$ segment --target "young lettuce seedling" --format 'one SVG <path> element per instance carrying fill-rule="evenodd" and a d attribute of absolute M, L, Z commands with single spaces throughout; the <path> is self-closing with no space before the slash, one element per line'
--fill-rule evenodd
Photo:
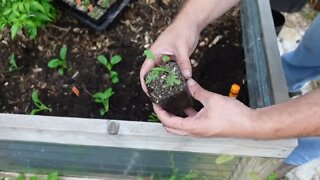
<path fill-rule="evenodd" d="M 114 92 L 112 88 L 109 88 L 107 89 L 103 92 L 99 92 L 93 95 L 94 101 L 97 103 L 99 103 L 103 105 L 103 107 L 104 108 L 100 109 L 100 115 L 102 116 L 109 111 L 109 100 L 112 96 L 114 93 Z"/>
<path fill-rule="evenodd" d="M 12 53 L 9 58 L 9 64 L 10 64 L 9 68 L 9 72 L 11 72 L 17 70 L 18 70 L 18 66 L 17 66 L 14 53 Z"/>
<path fill-rule="evenodd" d="M 68 47 L 64 46 L 60 49 L 60 58 L 53 59 L 48 63 L 48 67 L 56 69 L 58 69 L 58 73 L 62 75 L 64 74 L 64 69 L 67 69 L 67 64 L 66 60 L 67 48 Z"/>
<path fill-rule="evenodd" d="M 106 67 L 109 72 L 109 73 L 111 77 L 112 83 L 117 84 L 115 83 L 119 83 L 119 74 L 115 71 L 113 71 L 113 66 L 119 63 L 122 59 L 120 55 L 118 55 L 112 56 L 111 60 L 109 62 L 108 59 L 103 55 L 99 55 L 97 58 L 98 61 Z"/>
<path fill-rule="evenodd" d="M 37 108 L 36 109 L 32 109 L 31 113 L 29 114 L 34 115 L 39 112 L 47 110 L 47 111 L 51 112 L 52 110 L 52 109 L 48 107 L 40 101 L 39 96 L 38 98 L 38 93 L 37 91 L 33 91 L 32 94 L 32 100 L 34 104 Z"/>

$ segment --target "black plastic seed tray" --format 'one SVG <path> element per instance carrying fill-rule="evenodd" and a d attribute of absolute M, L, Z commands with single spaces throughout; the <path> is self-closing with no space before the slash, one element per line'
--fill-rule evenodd
<path fill-rule="evenodd" d="M 54 0 L 55 4 L 61 8 L 64 11 L 68 13 L 79 20 L 81 22 L 97 31 L 102 31 L 106 29 L 114 20 L 127 5 L 129 4 L 130 0 L 110 0 L 109 6 L 105 7 L 101 4 L 101 0 L 82 0 L 79 2 L 83 3 L 87 3 L 85 4 L 80 4 L 82 5 L 77 4 L 77 0 Z M 91 7 L 91 12 L 90 10 Z"/>

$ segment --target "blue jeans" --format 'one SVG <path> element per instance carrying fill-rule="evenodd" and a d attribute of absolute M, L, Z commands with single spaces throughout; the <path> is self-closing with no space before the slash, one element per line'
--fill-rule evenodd
<path fill-rule="evenodd" d="M 282 60 L 283 64 L 289 92 L 294 92 L 299 90 L 306 82 L 320 79 L 320 15 L 319 14 L 315 20 L 312 23 L 309 28 L 306 32 L 302 40 L 297 49 L 290 53 L 286 54 L 282 56 Z M 289 156 L 285 161 L 287 163 L 293 165 L 301 165 L 308 162 L 312 160 L 320 157 L 320 137 L 310 137 L 308 138 L 302 138 L 298 139 L 298 146 Z"/>

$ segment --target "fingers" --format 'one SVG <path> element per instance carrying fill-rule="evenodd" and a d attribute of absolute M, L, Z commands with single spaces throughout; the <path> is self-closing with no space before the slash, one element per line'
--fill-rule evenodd
<path fill-rule="evenodd" d="M 187 82 L 188 87 L 190 92 L 193 97 L 199 101 L 204 105 L 207 103 L 208 99 L 210 99 L 210 96 L 212 96 L 212 93 L 202 88 L 197 82 L 192 79 L 189 79 Z"/>
<path fill-rule="evenodd" d="M 186 108 L 184 111 L 187 116 L 192 117 L 196 115 L 197 113 L 197 111 L 190 107 L 191 108 Z"/>
<path fill-rule="evenodd" d="M 140 82 L 143 90 L 147 95 L 148 93 L 148 92 L 145 82 L 144 78 L 145 74 L 147 74 L 150 70 L 151 69 L 155 66 L 155 62 L 151 60 L 146 59 L 143 64 L 140 71 Z"/>
<path fill-rule="evenodd" d="M 187 121 L 186 118 L 182 118 L 174 115 L 166 111 L 159 106 L 154 104 L 153 107 L 155 112 L 160 120 L 163 124 L 165 126 L 169 128 L 180 130 L 184 130 L 187 125 Z"/>
<path fill-rule="evenodd" d="M 150 59 L 146 59 L 143 64 L 140 71 L 140 82 L 143 90 L 147 95 L 148 93 L 148 91 L 145 82 L 144 78 L 145 74 L 147 74 L 150 70 L 161 62 L 161 58 L 163 54 L 172 56 L 174 53 L 171 51 L 166 49 L 158 50 L 160 49 L 156 50 L 155 49 L 153 46 L 151 49 L 151 51 L 155 54 L 156 58 L 154 60 Z"/>
<path fill-rule="evenodd" d="M 167 127 L 164 127 L 168 132 L 174 134 L 184 136 L 190 135 L 190 133 L 184 131 L 171 128 Z"/>
<path fill-rule="evenodd" d="M 178 50 L 176 54 L 176 61 L 178 64 L 182 73 L 186 80 L 187 79 L 188 79 L 192 77 L 192 67 L 189 59 L 189 55 L 187 54 L 189 54 L 186 48 L 181 48 L 183 49 L 176 49 Z"/>

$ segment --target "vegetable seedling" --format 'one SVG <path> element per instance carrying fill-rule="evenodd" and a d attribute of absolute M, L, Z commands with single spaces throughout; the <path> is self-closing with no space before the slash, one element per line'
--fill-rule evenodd
<path fill-rule="evenodd" d="M 17 70 L 18 70 L 18 66 L 17 66 L 15 57 L 14 53 L 12 53 L 9 58 L 9 64 L 10 64 L 9 68 L 9 72 L 11 72 Z"/>
<path fill-rule="evenodd" d="M 148 122 L 160 122 L 160 121 L 156 114 L 155 113 L 151 113 L 148 117 Z"/>
<path fill-rule="evenodd" d="M 36 109 L 32 109 L 31 113 L 29 114 L 33 115 L 37 114 L 39 112 L 43 111 L 47 111 L 51 112 L 52 110 L 52 109 L 48 107 L 43 103 L 41 102 L 39 98 L 38 93 L 37 91 L 33 91 L 32 94 L 32 100 L 34 104 L 37 108 Z"/>
<path fill-rule="evenodd" d="M 160 72 L 162 72 L 162 74 L 166 74 L 166 87 L 168 87 L 178 85 L 182 84 L 181 83 L 181 82 L 178 78 L 177 74 L 175 71 L 171 70 L 166 66 L 161 66 L 152 68 L 151 73 L 147 76 L 146 80 L 146 84 L 149 84 L 160 77 Z M 155 60 L 155 56 L 153 52 L 150 50 L 148 49 L 144 51 L 144 55 L 148 58 L 146 59 Z M 162 61 L 165 63 L 169 62 L 170 61 L 170 57 L 167 55 L 163 55 L 162 57 Z"/>
<path fill-rule="evenodd" d="M 103 107 L 104 108 L 100 109 L 100 115 L 102 116 L 106 114 L 109 110 L 109 101 L 110 99 L 113 95 L 115 93 L 112 88 L 109 88 L 107 89 L 103 92 L 99 92 L 93 95 L 94 101 L 97 103 L 99 103 L 103 105 Z"/>
<path fill-rule="evenodd" d="M 99 55 L 97 58 L 98 61 L 106 67 L 109 72 L 109 75 L 110 73 L 112 83 L 117 84 L 115 83 L 119 83 L 119 74 L 115 71 L 113 71 L 113 66 L 119 63 L 122 59 L 120 55 L 118 55 L 112 56 L 111 60 L 109 62 L 108 59 L 103 55 Z"/>
<path fill-rule="evenodd" d="M 64 74 L 64 69 L 67 69 L 67 64 L 66 60 L 67 48 L 68 47 L 64 46 L 60 49 L 60 58 L 53 59 L 48 63 L 48 67 L 56 69 L 58 69 L 58 73 L 62 75 Z"/>
<path fill-rule="evenodd" d="M 149 96 L 152 102 L 159 105 L 166 110 L 174 114 L 180 113 L 184 109 L 188 107 L 192 106 L 192 99 L 184 78 L 178 64 L 174 61 L 171 61 L 171 57 L 167 55 L 163 55 L 161 58 L 162 62 L 159 66 L 153 67 L 144 77 L 145 82 L 148 90 Z M 147 59 L 151 60 L 155 60 L 156 58 L 155 54 L 150 50 L 147 49 L 143 52 Z"/>

